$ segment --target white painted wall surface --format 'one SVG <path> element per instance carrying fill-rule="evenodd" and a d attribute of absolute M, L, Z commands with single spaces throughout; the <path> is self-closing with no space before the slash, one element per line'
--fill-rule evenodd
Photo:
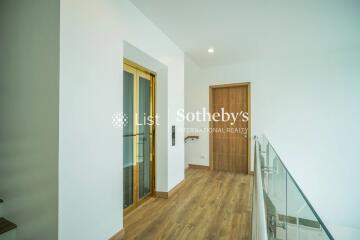
<path fill-rule="evenodd" d="M 201 110 L 202 107 L 207 107 L 206 100 L 208 97 L 208 90 L 206 84 L 207 78 L 206 80 L 202 69 L 197 66 L 189 57 L 185 57 L 185 108 L 186 112 L 195 112 Z M 195 121 L 191 122 L 185 121 L 185 126 L 187 130 L 184 135 L 195 135 L 199 136 L 199 140 L 188 141 L 185 145 L 186 164 L 191 164 L 209 166 L 208 139 L 208 133 L 203 131 L 194 132 L 194 129 L 201 129 L 209 126 L 208 123 L 200 122 L 200 123 Z"/>
<path fill-rule="evenodd" d="M 58 147 L 59 99 L 59 0 L 33 0 L 29 1 L 15 0 L 0 0 L 0 131 L 0 197 L 5 202 L 1 203 L 4 217 L 17 224 L 18 228 L 1 236 L 0 238 L 13 239 L 16 231 L 17 240 L 29 239 L 44 240 L 57 239 L 58 221 Z"/>
<path fill-rule="evenodd" d="M 360 239 L 360 230 L 359 228 L 355 228 L 338 225 L 329 224 L 328 227 L 330 232 L 332 232 L 335 239 L 344 240 L 351 240 Z"/>
<path fill-rule="evenodd" d="M 123 227 L 122 164 L 122 130 L 113 128 L 112 123 L 112 115 L 116 112 L 122 112 L 122 77 L 123 41 L 126 41 L 163 64 L 167 67 L 168 81 L 166 90 L 168 95 L 167 107 L 168 131 L 167 138 L 168 182 L 164 189 L 158 190 L 168 190 L 184 179 L 184 155 L 183 134 L 178 130 L 176 147 L 171 147 L 170 125 L 177 125 L 178 129 L 183 128 L 183 123 L 176 123 L 176 114 L 177 108 L 184 108 L 184 54 L 159 30 L 130 3 L 125 0 L 108 0 L 104 1 L 88 0 L 61 0 L 60 93 L 60 138 L 59 161 L 59 239 L 69 240 L 74 239 L 107 239 Z"/>
<path fill-rule="evenodd" d="M 16 238 L 16 229 L 14 229 L 12 230 L 7 232 L 0 235 L 0 240 L 16 240 L 19 238 Z"/>
<path fill-rule="evenodd" d="M 203 69 L 201 79 L 197 78 L 199 73 L 195 71 L 192 77 L 186 77 L 186 99 L 196 95 L 196 100 L 193 105 L 186 105 L 188 111 L 204 106 L 208 109 L 208 86 L 219 84 L 239 82 L 252 82 L 252 132 L 259 135 L 265 133 L 303 191 L 325 222 L 356 228 L 360 228 L 360 209 L 357 205 L 360 201 L 360 190 L 356 187 L 357 177 L 360 170 L 360 161 L 358 161 L 358 137 L 360 133 L 360 110 L 359 106 L 360 98 L 360 49 L 327 52 L 320 55 L 310 54 L 297 55 L 274 59 L 266 59 L 207 69 Z M 203 137 L 198 144 L 202 146 L 201 152 L 186 153 L 195 155 L 191 158 L 196 163 L 203 164 L 197 160 L 200 154 L 208 154 L 208 137 Z M 206 127 L 207 123 L 201 126 Z"/>

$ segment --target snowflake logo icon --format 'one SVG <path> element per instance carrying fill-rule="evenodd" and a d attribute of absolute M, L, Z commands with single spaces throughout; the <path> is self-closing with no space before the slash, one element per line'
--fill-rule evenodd
<path fill-rule="evenodd" d="M 121 128 L 125 127 L 128 123 L 128 117 L 125 113 L 119 112 L 114 114 L 112 119 L 112 123 L 115 128 Z"/>

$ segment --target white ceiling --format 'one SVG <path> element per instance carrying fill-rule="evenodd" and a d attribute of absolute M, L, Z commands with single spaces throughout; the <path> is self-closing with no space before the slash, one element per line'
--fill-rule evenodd
<path fill-rule="evenodd" d="M 359 47 L 360 41 L 360 1 L 354 0 L 333 1 L 329 0 L 304 0 L 300 1 L 284 0 L 261 1 L 257 0 L 249 1 L 237 0 L 131 0 L 135 5 L 139 9 L 190 57 L 197 64 L 202 67 L 229 64 L 236 62 L 257 59 L 280 57 L 287 55 L 315 54 L 321 52 L 334 51 Z M 212 56 L 206 51 L 210 46 L 216 50 Z"/>

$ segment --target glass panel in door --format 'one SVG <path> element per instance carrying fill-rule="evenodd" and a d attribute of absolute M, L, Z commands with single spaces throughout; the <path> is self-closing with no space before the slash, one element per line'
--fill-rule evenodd
<path fill-rule="evenodd" d="M 139 106 L 139 113 L 138 140 L 138 153 L 139 179 L 139 195 L 139 199 L 143 198 L 151 192 L 151 169 L 150 138 L 150 134 L 151 128 L 149 120 L 150 114 L 151 101 L 150 97 L 151 93 L 150 80 L 143 77 L 139 75 L 139 100 L 138 98 Z"/>
<path fill-rule="evenodd" d="M 134 167 L 134 137 L 135 135 L 133 130 L 134 128 L 133 120 L 134 112 L 134 82 L 135 74 L 125 71 L 123 73 L 123 109 L 124 115 L 127 119 L 127 124 L 123 128 L 123 187 L 124 191 L 123 196 L 123 207 L 126 208 L 134 203 L 133 195 L 134 191 L 133 185 L 134 185 L 133 179 Z"/>

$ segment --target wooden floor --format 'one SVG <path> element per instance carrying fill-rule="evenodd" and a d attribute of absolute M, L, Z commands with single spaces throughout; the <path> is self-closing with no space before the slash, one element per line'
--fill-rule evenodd
<path fill-rule="evenodd" d="M 186 180 L 182 187 L 169 199 L 152 198 L 143 205 L 129 215 L 125 217 L 125 239 L 139 239 L 143 240 L 148 239 L 189 239 L 193 240 L 210 239 L 250 239 L 251 227 L 252 176 L 232 173 L 190 168 L 186 173 Z"/>

